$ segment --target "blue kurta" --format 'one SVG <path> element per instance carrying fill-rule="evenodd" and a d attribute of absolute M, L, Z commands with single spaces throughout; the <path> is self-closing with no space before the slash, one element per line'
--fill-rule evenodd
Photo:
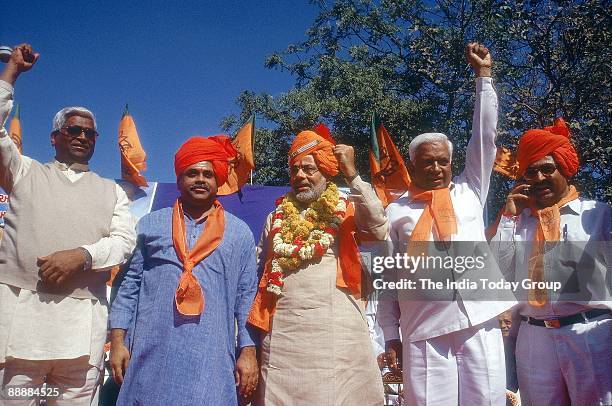
<path fill-rule="evenodd" d="M 217 249 L 195 267 L 193 271 L 204 291 L 205 308 L 200 317 L 186 317 L 177 312 L 174 302 L 175 293 L 182 271 L 182 265 L 176 255 L 172 240 L 172 208 L 164 208 L 143 217 L 138 224 L 138 244 L 126 275 L 111 308 L 110 327 L 128 330 L 127 344 L 131 356 L 117 405 L 228 405 L 237 404 L 234 376 L 236 347 L 254 346 L 255 332 L 246 326 L 246 321 L 257 287 L 257 279 L 254 238 L 246 223 L 225 211 L 225 227 L 223 239 Z M 204 227 L 204 223 L 197 223 L 185 215 L 187 242 L 192 249 Z"/>

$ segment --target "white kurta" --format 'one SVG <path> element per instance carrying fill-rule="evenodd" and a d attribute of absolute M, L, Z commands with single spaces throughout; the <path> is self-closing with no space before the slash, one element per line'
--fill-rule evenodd
<path fill-rule="evenodd" d="M 497 97 L 490 78 L 478 78 L 475 110 L 473 119 L 472 136 L 467 147 L 464 172 L 454 178 L 450 186 L 450 194 L 457 222 L 458 233 L 450 237 L 452 241 L 485 241 L 483 213 L 489 187 L 491 173 L 496 152 Z M 403 340 L 417 341 L 431 338 L 477 325 L 489 320 L 511 307 L 513 302 L 487 302 L 462 300 L 460 296 L 457 301 L 413 301 L 392 302 L 380 300 L 378 318 L 384 332 L 385 340 L 399 339 L 400 324 Z M 425 207 L 425 203 L 413 200 L 408 192 L 399 199 L 388 206 L 386 211 L 390 224 L 390 238 L 394 241 L 408 241 Z"/>
<path fill-rule="evenodd" d="M 258 404 L 283 406 L 288 405 L 303 406 L 381 405 L 383 401 L 383 390 L 381 376 L 372 348 L 365 314 L 365 302 L 354 298 L 347 290 L 336 288 L 336 275 L 338 263 L 337 244 L 333 244 L 319 261 L 313 262 L 286 276 L 283 289 L 283 296 L 279 298 L 271 325 L 271 331 L 263 339 L 261 345 L 261 377 Z M 359 195 L 352 196 L 361 223 L 375 234 L 380 233 L 379 237 L 385 236 L 387 224 L 382 207 L 369 185 L 357 178 L 351 185 Z M 269 215 L 260 245 L 260 249 L 267 239 L 271 223 Z M 363 214 L 372 211 L 374 215 Z"/>

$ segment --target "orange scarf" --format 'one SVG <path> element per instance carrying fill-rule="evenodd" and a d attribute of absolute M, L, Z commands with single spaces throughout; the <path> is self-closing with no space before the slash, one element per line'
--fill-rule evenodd
<path fill-rule="evenodd" d="M 426 205 L 412 232 L 410 239 L 408 243 L 407 252 L 408 256 L 417 256 L 423 254 L 427 255 L 428 243 L 434 222 L 436 227 L 439 240 L 444 240 L 452 235 L 457 233 L 456 219 L 452 202 L 449 188 L 429 190 L 423 190 L 411 185 L 409 190 L 413 200 L 425 202 Z"/>
<path fill-rule="evenodd" d="M 536 232 L 528 267 L 529 271 L 529 278 L 534 282 L 544 282 L 544 266 L 545 242 L 560 241 L 560 207 L 578 198 L 579 194 L 573 185 L 569 187 L 567 195 L 554 205 L 541 209 L 531 206 L 531 215 L 537 218 Z M 531 305 L 539 308 L 548 302 L 548 292 L 544 289 L 530 289 L 528 293 L 528 300 Z"/>
<path fill-rule="evenodd" d="M 339 255 L 337 267 L 336 284 L 337 288 L 346 288 L 357 299 L 361 297 L 362 279 L 362 266 L 361 266 L 359 249 L 355 239 L 356 229 L 353 203 L 348 203 L 345 217 L 340 225 L 338 234 L 339 240 Z M 275 312 L 278 296 L 273 293 L 267 291 L 267 283 L 271 269 L 271 264 L 273 257 L 272 238 L 268 238 L 268 247 L 266 260 L 263 274 L 260 280 L 258 291 L 253 304 L 247 321 L 252 325 L 268 333 L 271 327 L 271 319 Z"/>
<path fill-rule="evenodd" d="M 195 266 L 213 252 L 220 245 L 224 232 L 224 211 L 222 206 L 216 199 L 214 203 L 215 208 L 211 211 L 206 220 L 203 233 L 199 237 L 193 249 L 189 250 L 186 238 L 185 220 L 181 202 L 178 198 L 173 206 L 172 225 L 172 233 L 173 243 L 177 257 L 183 263 L 183 270 L 175 296 L 175 301 L 178 312 L 186 316 L 198 316 L 204 311 L 205 300 L 201 286 L 192 271 Z"/>

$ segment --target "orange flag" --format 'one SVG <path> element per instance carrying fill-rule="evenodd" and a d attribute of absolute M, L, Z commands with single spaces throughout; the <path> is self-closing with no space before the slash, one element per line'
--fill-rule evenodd
<path fill-rule="evenodd" d="M 252 115 L 237 133 L 232 142 L 238 152 L 238 156 L 236 160 L 230 167 L 230 172 L 226 183 L 220 186 L 217 194 L 222 196 L 237 192 L 249 179 L 251 171 L 254 169 L 253 139 L 255 127 L 255 119 Z"/>
<path fill-rule="evenodd" d="M 22 152 L 22 131 L 20 121 L 20 112 L 19 105 L 17 104 L 14 115 L 10 122 L 9 127 L 9 134 L 21 154 Z"/>
<path fill-rule="evenodd" d="M 377 195 L 385 207 L 398 198 L 407 190 L 410 184 L 410 178 L 404 162 L 398 150 L 384 126 L 373 113 L 372 117 L 371 132 L 371 146 L 369 154 L 370 166 L 372 182 Z"/>
<path fill-rule="evenodd" d="M 501 146 L 497 148 L 496 158 L 495 160 L 493 170 L 506 176 L 512 179 L 517 179 L 518 175 L 518 164 L 515 153 L 508 148 Z"/>
<path fill-rule="evenodd" d="M 137 186 L 147 186 L 146 179 L 141 175 L 141 171 L 146 170 L 146 154 L 140 142 L 135 123 L 132 117 L 129 113 L 127 103 L 125 110 L 119 125 L 119 130 L 118 141 L 121 154 L 121 167 L 122 179 L 126 180 Z"/>

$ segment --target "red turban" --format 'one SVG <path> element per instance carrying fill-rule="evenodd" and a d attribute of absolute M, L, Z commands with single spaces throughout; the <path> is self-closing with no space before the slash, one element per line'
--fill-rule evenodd
<path fill-rule="evenodd" d="M 322 172 L 327 176 L 336 176 L 338 173 L 338 163 L 333 153 L 334 144 L 328 140 L 313 131 L 308 130 L 298 133 L 289 151 L 289 165 L 307 155 L 313 155 L 318 168 Z"/>
<path fill-rule="evenodd" d="M 177 178 L 190 166 L 196 163 L 209 160 L 212 164 L 217 184 L 219 187 L 227 181 L 229 170 L 229 161 L 233 159 L 237 156 L 237 151 L 231 142 L 231 139 L 225 135 L 217 135 L 215 136 L 206 137 L 196 136 L 191 138 L 182 145 L 176 153 L 174 162 L 175 172 Z"/>
<path fill-rule="evenodd" d="M 579 165 L 579 161 L 577 153 L 574 147 L 570 141 L 570 134 L 569 129 L 565 122 L 562 118 L 555 119 L 554 126 L 549 126 L 542 129 L 534 129 L 526 131 L 522 136 L 519 142 L 517 154 L 517 158 L 519 165 L 519 176 L 523 175 L 525 171 L 530 165 L 546 156 L 551 155 L 554 159 L 559 171 L 566 177 L 571 177 L 577 173 Z"/>

